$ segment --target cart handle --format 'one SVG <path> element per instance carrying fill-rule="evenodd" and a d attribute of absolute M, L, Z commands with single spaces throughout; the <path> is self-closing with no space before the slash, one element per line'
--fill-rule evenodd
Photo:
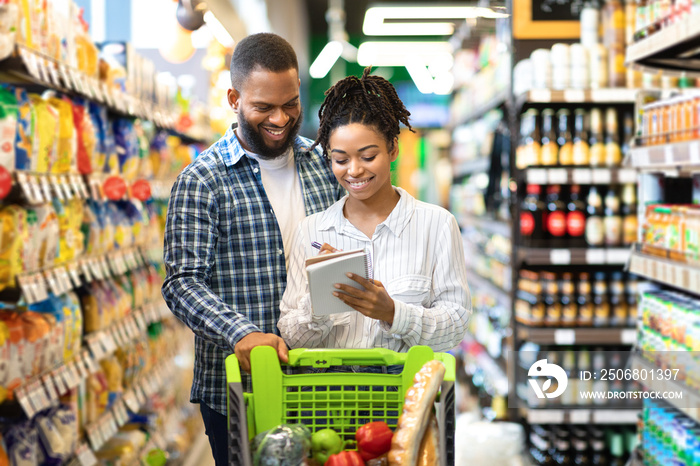
<path fill-rule="evenodd" d="M 361 349 L 351 349 L 351 350 L 339 348 L 333 349 L 294 349 L 289 351 L 289 366 L 311 366 L 317 368 L 326 368 L 331 366 L 348 365 L 403 365 L 406 360 L 406 353 L 400 353 L 383 348 Z"/>

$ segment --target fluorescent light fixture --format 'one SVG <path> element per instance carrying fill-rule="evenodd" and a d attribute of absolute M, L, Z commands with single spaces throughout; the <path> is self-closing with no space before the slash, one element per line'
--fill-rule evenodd
<path fill-rule="evenodd" d="M 325 46 L 310 67 L 309 71 L 311 78 L 320 79 L 326 76 L 336 62 L 341 57 L 343 50 L 343 46 L 340 41 L 330 41 Z"/>
<path fill-rule="evenodd" d="M 429 94 L 433 93 L 434 87 L 434 81 L 426 66 L 423 65 L 416 61 L 409 60 L 405 63 L 406 68 L 419 91 L 424 94 Z"/>
<path fill-rule="evenodd" d="M 454 31 L 454 21 L 425 21 L 429 20 L 452 20 L 473 19 L 479 17 L 495 19 L 508 17 L 508 14 L 495 12 L 489 8 L 469 6 L 387 6 L 383 7 L 371 7 L 366 11 L 363 26 L 364 35 L 395 36 L 408 35 L 412 36 L 423 35 L 451 35 Z M 395 20 L 407 20 L 401 22 Z"/>
<path fill-rule="evenodd" d="M 222 46 L 228 48 L 233 46 L 235 41 L 230 34 L 225 28 L 218 20 L 211 11 L 204 12 L 203 18 L 207 26 L 211 31 L 214 37 L 220 42 Z"/>
<path fill-rule="evenodd" d="M 415 41 L 397 41 L 385 42 L 369 41 L 361 44 L 358 49 L 357 58 L 358 64 L 362 66 L 405 66 L 407 57 L 424 65 L 431 65 L 434 61 L 443 62 L 453 59 L 452 55 L 453 51 L 452 47 L 448 42 L 442 41 L 427 42 Z"/>

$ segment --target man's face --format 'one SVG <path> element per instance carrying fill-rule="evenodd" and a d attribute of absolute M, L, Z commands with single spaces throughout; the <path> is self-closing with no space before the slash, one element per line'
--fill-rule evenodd
<path fill-rule="evenodd" d="M 238 117 L 237 135 L 243 148 L 268 159 L 276 158 L 287 152 L 294 140 L 301 124 L 302 112 L 299 95 L 300 82 L 297 71 L 293 69 L 280 72 L 256 69 L 249 76 L 240 89 L 228 89 L 228 100 Z"/>

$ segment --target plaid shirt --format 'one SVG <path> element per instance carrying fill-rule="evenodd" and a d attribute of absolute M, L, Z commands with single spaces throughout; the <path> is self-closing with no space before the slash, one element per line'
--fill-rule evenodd
<path fill-rule="evenodd" d="M 257 162 L 246 155 L 231 127 L 222 138 L 198 156 L 178 177 L 171 191 L 165 231 L 164 258 L 167 274 L 162 290 L 163 297 L 176 317 L 192 329 L 195 334 L 194 378 L 190 398 L 192 402 L 202 402 L 225 416 L 227 403 L 224 361 L 239 340 L 251 332 L 279 333 L 276 325 L 280 315 L 279 305 L 287 283 L 287 276 L 282 236 L 271 205 L 264 191 Z M 319 149 L 311 152 L 305 150 L 312 143 L 307 139 L 297 136 L 293 148 L 307 215 L 324 210 L 341 197 L 341 191 Z M 246 390 L 250 391 L 250 383 L 244 375 Z"/>

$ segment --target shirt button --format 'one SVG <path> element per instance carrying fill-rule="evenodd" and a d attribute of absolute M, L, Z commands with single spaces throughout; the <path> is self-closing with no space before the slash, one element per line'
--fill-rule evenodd
<path fill-rule="evenodd" d="M 254 173 L 258 173 L 259 172 L 259 168 L 258 167 L 254 167 L 256 168 L 253 168 Z"/>
<path fill-rule="evenodd" d="M 278 255 L 283 255 L 283 253 L 284 253 L 282 249 L 278 249 L 277 252 Z"/>

